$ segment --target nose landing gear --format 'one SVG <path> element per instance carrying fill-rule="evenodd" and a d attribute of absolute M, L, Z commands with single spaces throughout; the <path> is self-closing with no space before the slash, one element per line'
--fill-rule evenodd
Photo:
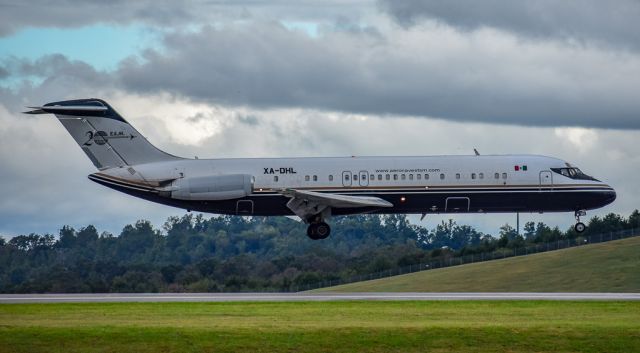
<path fill-rule="evenodd" d="M 575 224 L 574 229 L 577 233 L 581 233 L 585 231 L 586 227 L 586 225 L 580 221 L 580 217 L 582 216 L 586 216 L 586 211 L 584 210 L 578 210 L 576 211 L 575 212 L 575 218 L 577 223 Z"/>

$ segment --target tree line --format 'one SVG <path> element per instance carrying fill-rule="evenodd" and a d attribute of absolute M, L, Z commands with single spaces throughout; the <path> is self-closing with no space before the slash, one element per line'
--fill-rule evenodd
<path fill-rule="evenodd" d="M 92 224 L 78 230 L 64 225 L 57 236 L 50 234 L 28 234 L 6 239 L 0 237 L 0 293 L 148 292 L 284 291 L 321 281 L 342 279 L 450 257 L 520 247 L 531 244 L 576 238 L 614 231 L 640 228 L 640 213 L 636 209 L 628 218 L 612 213 L 605 216 L 591 218 L 586 232 L 578 235 L 572 228 L 565 231 L 540 223 L 526 222 L 520 235 L 512 226 L 505 224 L 496 236 L 483 233 L 470 226 L 457 224 L 454 220 L 444 221 L 432 229 L 410 223 L 406 215 L 361 215 L 333 218 L 332 237 L 323 241 L 311 241 L 305 235 L 306 225 L 285 217 L 247 217 L 221 216 L 206 218 L 200 214 L 169 218 L 160 230 L 144 220 L 128 225 L 116 236 L 107 232 L 100 233 Z"/>

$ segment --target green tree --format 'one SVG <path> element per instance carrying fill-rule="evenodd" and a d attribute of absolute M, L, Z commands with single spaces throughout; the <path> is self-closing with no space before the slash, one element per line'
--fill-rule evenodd
<path fill-rule="evenodd" d="M 627 221 L 627 223 L 626 227 L 629 229 L 636 229 L 636 230 L 640 229 L 640 211 L 637 209 L 632 212 Z"/>

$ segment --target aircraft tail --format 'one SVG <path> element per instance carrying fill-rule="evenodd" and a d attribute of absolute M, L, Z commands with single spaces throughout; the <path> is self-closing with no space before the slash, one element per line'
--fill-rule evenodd
<path fill-rule="evenodd" d="M 96 167 L 100 170 L 116 167 L 127 166 L 154 162 L 176 160 L 181 158 L 164 152 L 155 147 L 103 100 L 91 98 L 48 103 L 40 107 L 28 107 L 34 109 L 24 113 L 29 114 L 45 114 L 50 113 L 54 114 L 75 140 Z"/>

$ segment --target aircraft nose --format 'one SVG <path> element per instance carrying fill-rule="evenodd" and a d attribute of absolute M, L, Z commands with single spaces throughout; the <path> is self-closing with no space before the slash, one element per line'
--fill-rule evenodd
<path fill-rule="evenodd" d="M 614 189 L 608 185 L 605 185 L 609 188 L 608 189 L 602 193 L 602 199 L 603 205 L 607 205 L 615 201 L 617 195 Z"/>
<path fill-rule="evenodd" d="M 609 192 L 609 198 L 608 202 L 611 203 L 615 200 L 617 196 L 615 191 L 612 187 L 611 190 Z"/>

